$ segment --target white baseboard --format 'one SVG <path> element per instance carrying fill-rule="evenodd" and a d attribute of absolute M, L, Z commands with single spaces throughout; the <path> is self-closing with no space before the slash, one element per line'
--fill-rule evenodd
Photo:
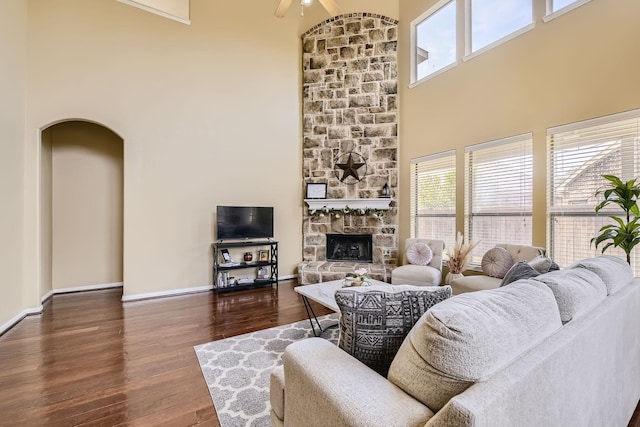
<path fill-rule="evenodd" d="M 123 282 L 116 282 L 114 283 L 102 284 L 90 285 L 74 287 L 66 288 L 54 289 L 50 291 L 41 298 L 41 302 L 44 302 L 55 294 L 70 293 L 87 291 L 123 287 Z"/>
<path fill-rule="evenodd" d="M 23 319 L 28 315 L 41 313 L 43 309 L 42 305 L 38 306 L 40 307 L 32 308 L 24 310 L 20 313 L 1 326 L 0 327 L 0 335 L 4 334 L 7 331 Z"/>
<path fill-rule="evenodd" d="M 173 296 L 208 291 L 213 289 L 213 285 L 207 285 L 205 286 L 197 287 L 155 292 L 142 294 L 127 295 L 122 297 L 121 301 L 123 302 L 132 301 L 155 298 Z"/>
<path fill-rule="evenodd" d="M 293 274 L 291 275 L 280 276 L 278 277 L 279 281 L 282 280 L 286 280 L 295 279 L 299 276 L 295 274 Z"/>

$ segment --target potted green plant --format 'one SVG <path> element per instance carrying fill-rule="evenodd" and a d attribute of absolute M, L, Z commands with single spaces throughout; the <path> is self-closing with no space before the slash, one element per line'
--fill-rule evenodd
<path fill-rule="evenodd" d="M 616 222 L 600 227 L 599 234 L 591 239 L 591 244 L 595 243 L 596 249 L 600 243 L 608 241 L 602 248 L 602 253 L 612 246 L 621 248 L 626 254 L 628 264 L 632 263 L 630 255 L 633 249 L 640 241 L 640 225 L 638 222 L 640 219 L 640 211 L 637 204 L 638 197 L 640 197 L 640 185 L 636 183 L 636 179 L 634 179 L 624 182 L 618 177 L 611 175 L 602 175 L 608 182 L 608 188 L 596 192 L 597 197 L 602 195 L 605 199 L 595 207 L 596 214 L 605 207 L 611 205 L 618 205 L 624 212 L 626 217 L 608 216 Z"/>

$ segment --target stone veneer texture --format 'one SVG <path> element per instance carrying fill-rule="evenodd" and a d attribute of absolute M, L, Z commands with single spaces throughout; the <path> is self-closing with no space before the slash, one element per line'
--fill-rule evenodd
<path fill-rule="evenodd" d="M 327 197 L 331 199 L 357 199 L 378 198 L 385 183 L 389 185 L 392 198 L 396 195 L 398 180 L 397 152 L 398 142 L 397 57 L 397 21 L 383 16 L 365 13 L 340 15 L 314 27 L 302 35 L 303 59 L 303 181 L 306 188 L 306 183 L 328 183 Z M 303 261 L 298 268 L 302 283 L 313 283 L 341 277 L 356 266 L 348 263 L 327 263 L 325 256 L 325 233 L 371 233 L 373 237 L 373 265 L 368 266 L 375 279 L 388 280 L 391 269 L 397 265 L 397 204 L 392 201 L 390 210 L 386 212 L 382 221 L 370 216 L 311 216 L 305 205 L 303 221 Z M 354 184 L 342 183 L 333 168 L 337 160 L 350 152 L 358 153 L 367 161 L 367 172 L 363 179 Z M 361 167 L 359 175 L 364 175 Z"/>

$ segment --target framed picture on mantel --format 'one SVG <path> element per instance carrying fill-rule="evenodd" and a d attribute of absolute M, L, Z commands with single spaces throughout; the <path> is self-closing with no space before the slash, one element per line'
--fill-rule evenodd
<path fill-rule="evenodd" d="M 326 199 L 327 195 L 327 183 L 307 183 L 306 190 L 306 194 L 305 199 Z"/>

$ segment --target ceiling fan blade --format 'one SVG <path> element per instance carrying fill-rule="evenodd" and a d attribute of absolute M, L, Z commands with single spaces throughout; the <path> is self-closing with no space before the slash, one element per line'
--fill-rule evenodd
<path fill-rule="evenodd" d="M 291 4 L 292 0 L 280 0 L 280 1 L 277 8 L 275 12 L 275 16 L 281 18 L 285 16 Z"/>
<path fill-rule="evenodd" d="M 333 0 L 318 0 L 321 4 L 327 11 L 332 17 L 334 17 L 340 14 L 341 10 L 337 3 Z"/>

